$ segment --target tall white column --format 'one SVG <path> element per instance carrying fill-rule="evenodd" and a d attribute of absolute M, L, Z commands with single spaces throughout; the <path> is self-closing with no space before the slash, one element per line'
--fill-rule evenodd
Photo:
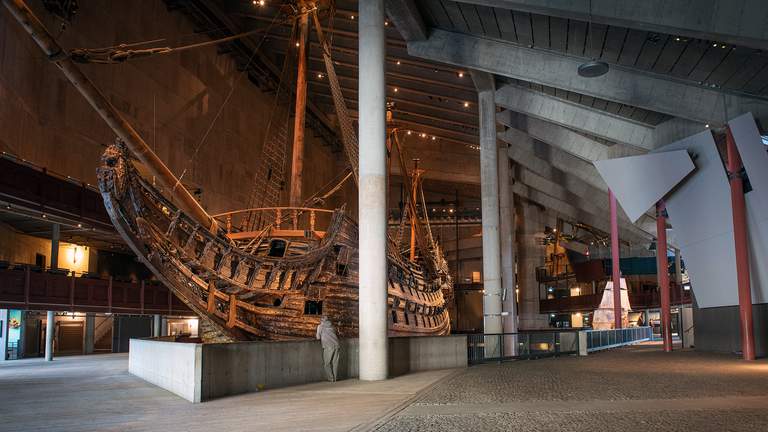
<path fill-rule="evenodd" d="M 496 135 L 495 88 L 493 75 L 473 71 L 472 76 L 478 91 L 478 102 L 480 133 L 480 158 L 483 266 L 483 294 L 484 334 L 502 334 L 502 297 L 499 217 L 499 199 L 498 152 Z M 495 357 L 500 355 L 498 338 L 485 338 L 485 357 Z"/>
<path fill-rule="evenodd" d="M 359 260 L 359 376 L 361 380 L 382 380 L 387 378 L 388 371 L 387 306 L 386 211 L 386 117 L 384 4 L 383 0 L 366 0 L 358 3 L 359 13 L 359 74 L 363 79 L 359 80 Z"/>
<path fill-rule="evenodd" d="M 499 196 L 500 232 L 502 291 L 503 333 L 517 333 L 517 319 L 515 285 L 516 285 L 514 263 L 515 259 L 514 248 L 514 225 L 513 196 L 510 185 L 510 162 L 507 151 L 507 146 L 503 145 L 498 150 Z M 504 340 L 504 356 L 516 356 L 517 341 L 514 336 L 506 336 Z"/>
<path fill-rule="evenodd" d="M 53 346 L 55 327 L 55 315 L 53 311 L 47 311 L 46 333 L 45 344 L 45 361 L 53 361 Z"/>
<path fill-rule="evenodd" d="M 55 328 L 55 315 L 53 311 L 47 311 L 46 333 L 45 344 L 45 361 L 53 361 L 53 347 Z M 58 269 L 58 257 L 60 238 L 60 224 L 56 223 L 52 227 L 51 256 L 50 261 L 50 267 L 54 269 Z"/>

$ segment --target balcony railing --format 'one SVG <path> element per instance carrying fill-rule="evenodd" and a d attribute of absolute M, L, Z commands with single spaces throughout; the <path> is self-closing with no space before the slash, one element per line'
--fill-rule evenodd
<path fill-rule="evenodd" d="M 189 309 L 162 284 L 151 281 L 130 282 L 117 280 L 111 277 L 107 279 L 95 278 L 91 275 L 76 275 L 66 270 L 48 269 L 27 265 L 12 265 L 0 270 L 0 308 L 32 310 L 72 311 L 87 312 L 145 314 L 189 314 Z"/>

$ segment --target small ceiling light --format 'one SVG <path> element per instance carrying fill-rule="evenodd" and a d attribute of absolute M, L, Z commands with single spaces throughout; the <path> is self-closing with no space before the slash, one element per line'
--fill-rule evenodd
<path fill-rule="evenodd" d="M 675 40 L 676 41 L 680 42 L 678 41 L 680 41 L 680 37 L 676 37 Z"/>
<path fill-rule="evenodd" d="M 353 20 L 355 19 L 355 16 L 354 15 L 350 15 L 350 19 Z"/>
<path fill-rule="evenodd" d="M 722 47 L 721 48 L 725 49 L 726 47 L 726 45 L 724 44 L 720 46 Z"/>
<path fill-rule="evenodd" d="M 317 76 L 320 80 L 321 79 L 325 76 L 321 73 L 318 73 Z"/>
<path fill-rule="evenodd" d="M 427 134 L 426 136 L 426 133 L 421 133 L 420 136 L 422 138 L 426 138 Z"/>
<path fill-rule="evenodd" d="M 396 63 L 396 65 L 399 65 L 397 66 L 401 65 L 401 61 L 398 60 Z"/>
<path fill-rule="evenodd" d="M 300 45 L 300 42 L 296 42 L 295 45 L 297 47 L 301 46 Z"/>
<path fill-rule="evenodd" d="M 408 130 L 407 133 L 407 135 L 411 135 L 412 133 L 412 131 Z"/>
<path fill-rule="evenodd" d="M 718 46 L 717 43 L 712 43 L 714 44 L 711 46 L 716 47 Z"/>
<path fill-rule="evenodd" d="M 465 108 L 468 108 L 470 104 L 468 103 L 470 102 L 464 102 L 463 105 Z"/>
<path fill-rule="evenodd" d="M 396 87 L 394 89 L 395 94 L 396 93 L 397 93 L 399 89 Z"/>
<path fill-rule="evenodd" d="M 385 26 L 389 26 L 389 21 L 385 20 L 384 24 Z"/>
<path fill-rule="evenodd" d="M 78 223 L 77 226 L 78 228 L 82 228 L 82 223 Z"/>
<path fill-rule="evenodd" d="M 579 65 L 577 71 L 579 76 L 587 78 L 592 78 L 604 75 L 608 72 L 609 66 L 606 62 L 600 61 L 594 58 L 590 61 Z M 592 32 L 591 26 L 592 24 L 592 5 L 590 0 L 589 6 L 588 33 L 590 36 Z M 592 52 L 592 37 L 588 37 L 589 51 Z"/>
<path fill-rule="evenodd" d="M 438 138 L 436 136 L 432 136 L 432 138 L 430 138 L 434 141 Z"/>
<path fill-rule="evenodd" d="M 710 128 L 710 125 L 709 124 L 705 124 L 705 128 Z"/>
<path fill-rule="evenodd" d="M 462 72 L 458 72 L 458 74 L 457 74 L 459 78 L 463 78 L 464 77 L 464 73 Z"/>
<path fill-rule="evenodd" d="M 264 6 L 265 4 L 265 0 L 259 0 L 258 3 L 259 6 Z"/>
<path fill-rule="evenodd" d="M 588 78 L 592 78 L 601 76 L 606 74 L 609 69 L 609 65 L 605 62 L 594 60 L 579 65 L 578 70 L 578 74 L 583 77 Z"/>
<path fill-rule="evenodd" d="M 47 218 L 47 215 L 46 214 L 42 214 L 42 218 Z"/>

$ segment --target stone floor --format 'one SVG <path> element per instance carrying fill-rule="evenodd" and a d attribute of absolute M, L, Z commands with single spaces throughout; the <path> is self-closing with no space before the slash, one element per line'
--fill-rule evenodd
<path fill-rule="evenodd" d="M 127 373 L 127 354 L 61 357 L 50 364 L 38 359 L 0 362 L 0 431 L 160 431 L 164 432 L 183 431 L 225 432 L 236 431 L 329 431 L 368 430 L 370 423 L 410 400 L 418 393 L 455 371 L 422 372 L 382 382 L 364 382 L 349 380 L 332 383 L 323 382 L 220 399 L 200 404 L 193 404 Z"/>
<path fill-rule="evenodd" d="M 642 345 L 594 354 L 586 358 L 573 357 L 477 366 L 449 377 L 414 399 L 408 406 L 380 420 L 376 425 L 377 431 L 618 431 L 641 430 L 664 431 L 768 431 L 768 360 L 746 363 L 728 355 L 706 354 L 688 351 L 665 354 L 655 345 Z"/>
<path fill-rule="evenodd" d="M 195 405 L 128 374 L 126 355 L 110 355 L 60 358 L 49 364 L 36 359 L 0 363 L 0 431 L 278 431 L 289 430 L 336 431 L 355 430 L 402 431 L 583 431 L 595 432 L 641 430 L 664 431 L 768 431 L 768 360 L 748 364 L 728 355 L 706 354 L 688 351 L 663 354 L 657 346 L 646 345 L 594 354 L 585 358 L 569 357 L 477 366 L 462 370 L 419 373 L 373 384 L 351 380 L 335 383 L 319 383 L 227 398 Z"/>

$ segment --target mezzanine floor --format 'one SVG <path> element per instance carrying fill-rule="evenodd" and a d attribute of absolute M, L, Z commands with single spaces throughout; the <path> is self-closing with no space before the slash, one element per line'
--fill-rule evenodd
<path fill-rule="evenodd" d="M 336 383 L 319 383 L 222 399 L 195 405 L 128 374 L 126 355 L 110 355 L 61 358 L 49 365 L 39 360 L 25 360 L 0 364 L 0 430 L 17 431 L 222 431 L 341 430 L 420 431 L 432 430 L 481 431 L 495 430 L 530 431 L 624 431 L 631 430 L 678 431 L 749 431 L 768 430 L 768 360 L 745 364 L 732 356 L 684 351 L 666 355 L 655 345 L 644 345 L 595 354 L 585 358 L 572 357 L 482 365 L 463 370 L 424 372 L 377 383 L 366 383 L 352 380 Z"/>

